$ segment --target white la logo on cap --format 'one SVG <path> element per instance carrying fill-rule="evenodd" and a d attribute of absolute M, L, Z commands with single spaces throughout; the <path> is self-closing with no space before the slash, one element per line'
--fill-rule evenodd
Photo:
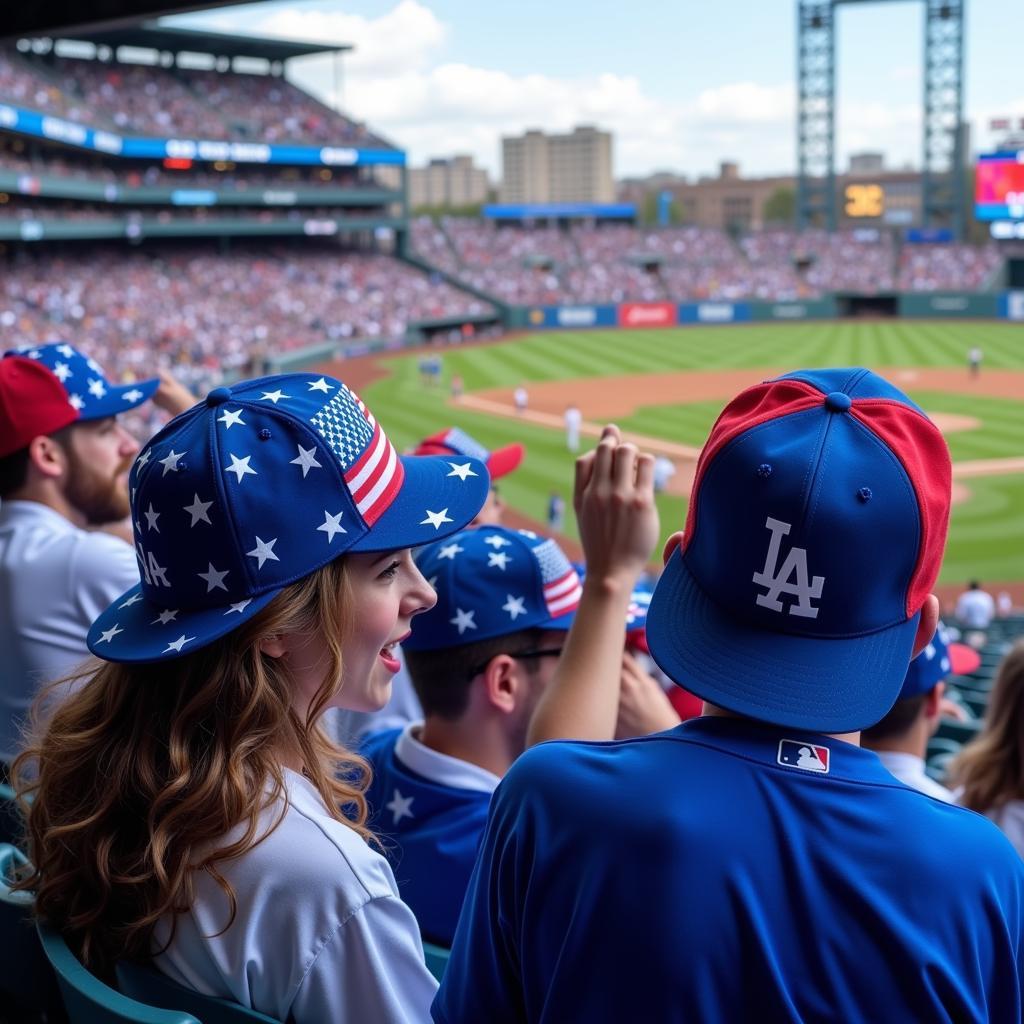
<path fill-rule="evenodd" d="M 797 598 L 797 603 L 788 605 L 788 614 L 801 617 L 817 618 L 819 609 L 810 603 L 812 598 L 820 598 L 825 580 L 824 576 L 815 576 L 809 580 L 806 549 L 794 546 L 789 551 L 781 567 L 777 569 L 782 537 L 790 533 L 791 525 L 768 516 L 765 524 L 771 535 L 764 568 L 753 575 L 753 583 L 769 588 L 767 594 L 758 594 L 755 601 L 758 605 L 780 613 L 785 608 L 778 598 L 782 592 Z M 789 582 L 795 574 L 796 582 Z"/>

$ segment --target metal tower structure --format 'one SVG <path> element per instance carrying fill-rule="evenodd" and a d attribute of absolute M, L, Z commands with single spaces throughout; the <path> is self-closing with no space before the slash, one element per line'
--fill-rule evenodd
<path fill-rule="evenodd" d="M 922 214 L 925 227 L 949 227 L 959 239 L 964 231 L 964 160 L 962 130 L 963 106 L 963 26 L 966 0 L 925 0 L 923 155 L 922 166 Z M 837 225 L 835 161 L 835 64 L 836 8 L 842 4 L 885 2 L 889 0 L 797 0 L 798 56 L 798 170 L 797 211 L 799 227 L 819 225 L 834 231 Z"/>

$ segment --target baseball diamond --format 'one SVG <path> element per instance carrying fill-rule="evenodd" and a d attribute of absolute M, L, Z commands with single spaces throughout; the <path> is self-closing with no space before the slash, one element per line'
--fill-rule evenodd
<path fill-rule="evenodd" d="M 972 576 L 1009 588 L 1017 600 L 1024 600 L 1024 523 L 1017 510 L 1024 506 L 1024 326 L 984 322 L 847 321 L 797 324 L 696 327 L 679 329 L 546 332 L 443 350 L 444 377 L 462 376 L 464 395 L 452 401 L 447 387 L 423 388 L 417 372 L 417 355 L 369 356 L 344 362 L 344 375 L 371 404 L 391 396 L 391 436 L 402 449 L 447 422 L 460 427 L 491 447 L 521 440 L 528 454 L 518 473 L 501 482 L 501 492 L 513 510 L 535 525 L 542 522 L 548 497 L 571 481 L 573 456 L 566 446 L 562 415 L 570 401 L 582 409 L 584 444 L 593 444 L 601 425 L 611 418 L 642 446 L 673 458 L 679 472 L 658 499 L 664 537 L 683 524 L 693 464 L 724 398 L 751 383 L 796 366 L 865 365 L 887 376 L 925 409 L 944 431 L 954 463 L 954 507 L 939 592 L 949 598 Z M 965 370 L 964 353 L 976 343 L 986 351 L 984 372 L 974 378 Z M 516 415 L 511 391 L 524 382 L 529 389 L 529 410 Z M 570 515 L 565 527 L 566 548 L 575 555 L 576 524 Z"/>

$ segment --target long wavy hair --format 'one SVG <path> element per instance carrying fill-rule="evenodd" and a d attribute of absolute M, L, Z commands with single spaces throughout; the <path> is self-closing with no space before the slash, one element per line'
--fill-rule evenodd
<path fill-rule="evenodd" d="M 60 929 L 90 969 L 107 976 L 117 958 L 150 958 L 155 924 L 166 916 L 173 921 L 193 903 L 196 872 L 208 872 L 227 894 L 230 911 L 225 931 L 238 912 L 234 892 L 217 868 L 220 862 L 243 854 L 277 827 L 285 813 L 282 750 L 301 760 L 305 775 L 318 790 L 329 813 L 370 842 L 365 795 L 370 769 L 363 759 L 334 745 L 315 723 L 342 685 L 343 648 L 351 596 L 342 557 L 284 590 L 267 608 L 224 638 L 188 656 L 168 662 L 133 665 L 94 662 L 54 686 L 81 686 L 60 703 L 40 697 L 37 714 L 35 737 L 13 767 L 27 822 L 33 872 L 20 886 L 35 892 L 37 913 Z M 296 633 L 320 634 L 330 653 L 324 679 L 302 721 L 291 706 L 292 684 L 281 661 L 261 653 L 261 640 Z M 268 829 L 260 814 L 280 799 L 280 812 Z M 224 837 L 241 824 L 241 836 L 228 844 Z"/>
<path fill-rule="evenodd" d="M 1024 799 L 1024 641 L 1019 641 L 1001 662 L 990 695 L 983 726 L 978 736 L 967 744 L 951 764 L 950 775 L 952 784 L 964 787 L 959 803 L 981 813 L 988 813 L 1015 799 Z"/>

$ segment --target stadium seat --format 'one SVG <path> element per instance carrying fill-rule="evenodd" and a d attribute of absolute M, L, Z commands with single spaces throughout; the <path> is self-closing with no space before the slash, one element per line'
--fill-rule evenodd
<path fill-rule="evenodd" d="M 16 801 L 12 787 L 5 783 L 0 783 L 0 843 L 7 843 L 16 844 L 21 840 L 22 824 L 22 817 Z"/>
<path fill-rule="evenodd" d="M 201 994 L 182 986 L 153 967 L 126 961 L 117 963 L 116 972 L 118 985 L 124 994 L 152 1005 L 193 1015 L 204 1024 L 243 1024 L 247 1022 L 266 1022 L 270 1024 L 281 1024 L 276 1019 L 231 1001 Z"/>
<path fill-rule="evenodd" d="M 200 1020 L 186 1012 L 159 1008 L 136 1001 L 106 985 L 87 970 L 76 957 L 57 930 L 37 921 L 37 931 L 47 958 L 56 975 L 70 1024 L 203 1024 Z"/>
<path fill-rule="evenodd" d="M 950 719 L 942 719 L 936 732 L 931 742 L 937 740 L 951 740 L 960 745 L 968 742 L 976 737 L 981 727 L 981 723 L 977 721 L 961 722 Z"/>
<path fill-rule="evenodd" d="M 452 950 L 428 942 L 423 942 L 426 966 L 439 983 L 442 979 Z"/>
<path fill-rule="evenodd" d="M 25 855 L 10 843 L 2 843 L 0 847 L 0 981 L 0 1020 L 18 1020 L 45 1019 L 53 1024 L 64 1019 L 62 1006 L 53 974 L 33 930 L 32 913 L 33 898 L 30 893 L 11 890 L 16 871 L 28 863 Z"/>

